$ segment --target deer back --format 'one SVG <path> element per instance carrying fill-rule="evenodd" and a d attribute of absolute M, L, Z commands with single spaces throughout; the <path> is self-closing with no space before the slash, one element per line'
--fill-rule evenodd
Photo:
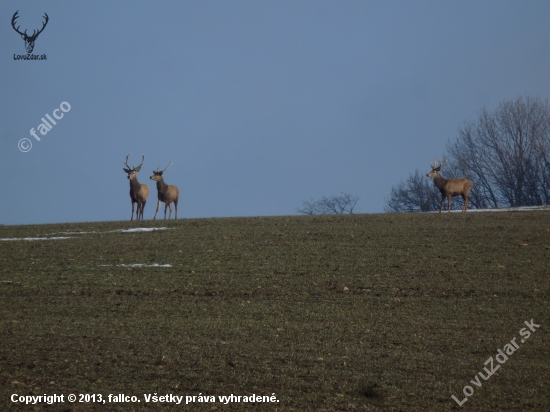
<path fill-rule="evenodd" d="M 458 195 L 467 194 L 470 190 L 473 184 L 471 181 L 465 178 L 450 179 L 437 176 L 439 177 L 434 178 L 434 182 L 442 194 L 455 196 Z"/>
<path fill-rule="evenodd" d="M 177 187 L 173 185 L 167 185 L 164 181 L 162 177 L 157 181 L 158 199 L 165 203 L 169 203 L 178 199 L 179 195 L 179 191 Z"/>

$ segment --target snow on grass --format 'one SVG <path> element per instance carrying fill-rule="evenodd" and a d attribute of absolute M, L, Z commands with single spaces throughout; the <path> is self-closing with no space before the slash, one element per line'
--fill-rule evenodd
<path fill-rule="evenodd" d="M 100 232 L 93 231 L 89 232 L 82 232 L 84 231 L 76 232 L 58 232 L 46 234 L 45 236 L 59 234 L 72 235 L 96 233 L 124 233 L 145 232 L 149 232 L 157 230 L 167 230 L 170 228 L 164 227 L 158 228 L 141 228 L 123 229 L 119 229 L 110 231 Z M 55 236 L 53 237 L 39 237 L 17 238 L 0 238 L 0 241 L 7 241 L 24 240 L 28 241 L 37 240 L 48 240 L 67 239 L 74 238 L 69 236 Z"/>
<path fill-rule="evenodd" d="M 115 266 L 126 267 L 172 267 L 172 265 L 170 264 L 159 264 L 155 263 L 151 264 L 142 264 L 138 263 L 136 264 L 118 264 Z M 104 267 L 113 266 L 115 265 L 111 265 L 106 264 L 102 265 L 97 265 Z"/>
<path fill-rule="evenodd" d="M 34 237 L 30 237 L 26 238 L 0 238 L 0 241 L 13 241 L 22 240 L 26 241 L 43 240 L 52 240 L 65 239 L 69 239 L 72 237 L 40 237 L 32 238 Z"/>
<path fill-rule="evenodd" d="M 168 230 L 168 228 L 164 227 L 160 227 L 162 228 L 139 228 L 125 229 L 121 229 L 107 232 L 107 233 L 116 232 L 128 233 L 133 232 L 148 232 L 158 230 Z"/>
<path fill-rule="evenodd" d="M 94 233 L 98 233 L 96 232 L 84 232 L 80 231 L 82 232 L 60 232 L 50 233 L 46 235 L 60 234 L 64 234 L 71 235 L 79 234 Z"/>
<path fill-rule="evenodd" d="M 476 212 L 504 212 L 525 211 L 548 210 L 550 210 L 550 206 L 526 206 L 522 207 L 516 207 L 502 208 L 480 209 L 476 209 L 472 208 L 467 210 L 467 213 Z M 451 213 L 459 213 L 463 211 L 460 209 L 451 210 Z M 442 212 L 448 212 L 448 210 L 444 207 Z M 427 213 L 439 213 L 439 211 L 433 211 Z"/>
<path fill-rule="evenodd" d="M 520 211 L 524 211 L 545 210 L 550 210 L 550 207 L 546 206 L 526 206 L 524 207 L 515 207 L 505 208 L 483 209 L 475 209 L 469 210 L 467 211 L 478 212 L 499 212 Z"/>
<path fill-rule="evenodd" d="M 47 235 L 60 234 L 69 234 L 73 235 L 78 234 L 82 234 L 109 233 L 113 233 L 118 232 L 122 233 L 139 232 L 149 232 L 157 230 L 167 230 L 170 228 L 165 227 L 162 227 L 158 228 L 140 228 L 124 229 L 120 229 L 109 231 L 100 232 L 94 231 L 86 232 L 82 231 L 78 232 L 60 232 L 50 233 Z"/>

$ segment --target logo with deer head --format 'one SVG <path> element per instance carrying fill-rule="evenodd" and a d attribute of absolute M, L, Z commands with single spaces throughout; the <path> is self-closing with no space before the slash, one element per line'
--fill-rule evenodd
<path fill-rule="evenodd" d="M 19 29 L 20 26 L 15 27 L 18 16 L 18 10 L 13 15 L 11 23 L 13 28 L 17 33 L 21 35 L 22 38 L 25 42 L 25 47 L 28 54 L 32 53 L 34 48 L 35 42 L 40 33 L 44 30 L 49 20 L 48 14 L 44 13 L 45 20 L 41 29 L 37 31 L 38 30 L 33 30 L 33 34 L 29 36 L 26 29 L 23 33 Z"/>

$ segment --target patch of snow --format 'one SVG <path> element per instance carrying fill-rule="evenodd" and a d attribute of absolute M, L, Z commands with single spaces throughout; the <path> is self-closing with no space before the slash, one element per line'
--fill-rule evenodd
<path fill-rule="evenodd" d="M 172 265 L 170 264 L 159 264 L 156 263 L 152 264 L 118 264 L 115 266 L 124 267 L 172 267 Z M 108 265 L 97 265 L 105 267 L 108 266 L 112 266 L 114 265 L 110 265 L 106 264 Z"/>
<path fill-rule="evenodd" d="M 504 212 L 525 211 L 546 210 L 550 210 L 550 206 L 526 206 L 524 207 L 515 207 L 503 208 L 481 209 L 470 209 L 469 207 L 466 213 L 477 212 Z M 451 213 L 460 213 L 463 211 L 456 208 L 456 210 L 451 210 Z M 439 211 L 433 211 L 427 213 L 439 213 Z M 444 207 L 442 213 L 448 212 Z"/>
<path fill-rule="evenodd" d="M 84 232 L 80 231 L 82 232 L 57 232 L 48 234 L 46 235 L 59 234 L 79 234 L 94 233 L 98 233 L 94 231 L 90 232 Z"/>
<path fill-rule="evenodd" d="M 45 237 L 39 238 L 41 237 L 35 238 L 30 237 L 28 238 L 0 238 L 0 241 L 8 241 L 23 240 L 27 241 L 42 240 L 50 240 L 65 239 L 69 239 L 72 237 Z"/>
<path fill-rule="evenodd" d="M 112 233 L 119 232 L 123 233 L 138 232 L 148 232 L 158 230 L 166 230 L 170 229 L 165 227 L 162 227 L 158 228 L 140 228 L 124 229 L 120 229 L 109 231 L 99 232 L 95 231 L 83 232 L 85 231 L 75 232 L 56 232 L 47 234 L 45 235 L 65 234 L 69 234 L 73 235 L 80 234 L 85 234 L 108 233 Z"/>
<path fill-rule="evenodd" d="M 498 209 L 479 209 L 479 211 L 493 211 L 497 212 L 506 211 L 523 211 L 544 210 L 550 210 L 548 206 L 527 206 L 523 207 L 514 207 Z"/>
<path fill-rule="evenodd" d="M 122 229 L 111 231 L 107 232 L 109 233 L 114 232 L 121 232 L 125 233 L 134 232 L 148 232 L 158 230 L 166 230 L 169 228 L 163 227 L 159 228 L 138 228 L 126 229 Z"/>

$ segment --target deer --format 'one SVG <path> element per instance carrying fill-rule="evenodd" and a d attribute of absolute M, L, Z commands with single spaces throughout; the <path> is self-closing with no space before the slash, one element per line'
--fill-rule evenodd
<path fill-rule="evenodd" d="M 145 184 L 140 184 L 137 178 L 137 173 L 140 171 L 144 161 L 144 155 L 142 155 L 142 161 L 139 166 L 130 168 L 128 161 L 129 153 L 126 157 L 125 166 L 127 167 L 122 169 L 127 173 L 127 177 L 130 181 L 130 195 L 132 203 L 132 211 L 131 220 L 133 220 L 134 214 L 134 203 L 137 203 L 136 220 L 143 220 L 144 209 L 147 199 L 149 195 L 149 187 Z"/>
<path fill-rule="evenodd" d="M 28 54 L 33 52 L 35 42 L 40 33 L 44 30 L 49 20 L 48 14 L 44 13 L 45 22 L 43 22 L 43 26 L 39 31 L 33 30 L 33 34 L 30 36 L 27 35 L 27 30 L 24 32 L 19 31 L 19 26 L 15 27 L 16 21 L 18 17 L 18 10 L 13 15 L 11 23 L 13 28 L 17 33 L 21 35 L 22 38 L 25 42 L 25 47 Z"/>
<path fill-rule="evenodd" d="M 441 193 L 442 197 L 440 209 L 439 213 L 441 214 L 446 197 L 448 200 L 448 210 L 450 213 L 451 207 L 451 201 L 452 197 L 460 195 L 464 200 L 464 206 L 461 212 L 465 213 L 468 207 L 468 196 L 472 188 L 473 184 L 471 181 L 465 178 L 451 179 L 443 178 L 440 174 L 441 167 L 448 161 L 440 162 L 438 167 L 437 162 L 434 158 L 434 163 L 429 165 L 431 165 L 432 171 L 426 175 L 427 177 L 432 178 L 436 186 Z"/>
<path fill-rule="evenodd" d="M 170 211 L 168 219 L 170 219 L 172 211 L 172 207 L 171 203 L 173 202 L 175 206 L 175 218 L 177 221 L 177 208 L 179 196 L 179 189 L 174 185 L 168 185 L 165 183 L 162 175 L 172 164 L 171 160 L 170 163 L 164 170 L 160 171 L 160 167 L 153 171 L 153 176 L 150 176 L 150 179 L 157 182 L 158 202 L 156 212 L 153 220 L 155 220 L 160 206 L 161 202 L 165 202 L 164 219 L 166 219 L 166 212 L 168 207 L 170 207 Z"/>

